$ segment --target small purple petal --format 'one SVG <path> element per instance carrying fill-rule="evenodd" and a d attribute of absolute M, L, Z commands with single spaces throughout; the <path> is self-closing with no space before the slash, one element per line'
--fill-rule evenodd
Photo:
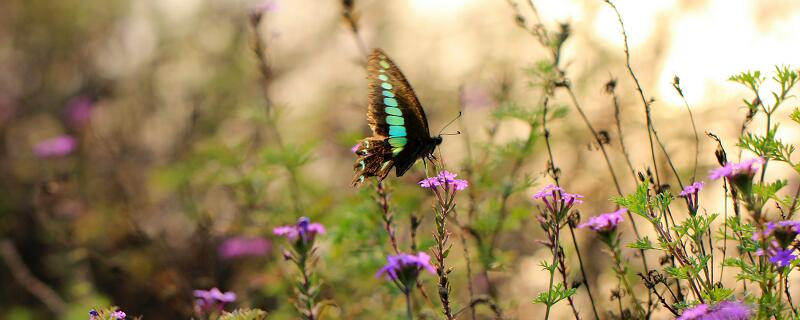
<path fill-rule="evenodd" d="M 38 157 L 43 158 L 60 157 L 65 156 L 73 152 L 77 145 L 77 140 L 71 136 L 67 135 L 62 135 L 39 142 L 34 148 L 34 154 Z"/>

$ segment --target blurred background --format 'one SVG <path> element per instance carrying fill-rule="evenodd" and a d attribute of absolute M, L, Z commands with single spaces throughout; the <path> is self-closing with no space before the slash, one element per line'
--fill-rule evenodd
<path fill-rule="evenodd" d="M 507 0 L 355 0 L 359 35 L 355 36 L 343 18 L 344 2 L 315 0 L 231 1 L 189 0 L 131 1 L 39 1 L 7 0 L 0 2 L 0 251 L 0 319 L 85 318 L 90 308 L 115 305 L 146 319 L 187 318 L 193 316 L 191 290 L 217 287 L 238 293 L 236 307 L 257 307 L 269 311 L 274 319 L 297 318 L 290 301 L 293 270 L 280 256 L 281 239 L 271 236 L 272 228 L 308 216 L 329 228 L 320 241 L 318 270 L 329 319 L 386 319 L 403 310 L 402 300 L 392 286 L 374 277 L 389 251 L 373 186 L 352 189 L 352 145 L 370 133 L 365 118 L 367 86 L 360 41 L 367 48 L 383 48 L 404 72 L 425 107 L 433 133 L 463 110 L 463 119 L 447 130 L 465 134 L 446 137 L 440 152 L 448 169 L 459 173 L 468 155 L 490 155 L 489 174 L 470 182 L 478 197 L 476 227 L 496 221 L 499 187 L 510 166 L 492 146 L 510 145 L 528 135 L 529 126 L 492 116 L 503 102 L 534 109 L 542 93 L 531 82 L 530 71 L 548 52 L 515 21 L 515 11 Z M 726 79 L 743 70 L 761 70 L 769 75 L 775 65 L 800 66 L 800 2 L 788 0 L 762 1 L 693 0 L 655 1 L 620 0 L 616 2 L 625 21 L 634 68 L 648 97 L 654 97 L 653 120 L 680 172 L 690 175 L 694 157 L 694 136 L 683 101 L 670 84 L 677 74 L 700 131 L 698 177 L 715 167 L 714 142 L 703 135 L 706 130 L 718 134 L 732 151 L 746 113 L 742 99 L 750 99 L 746 90 Z M 544 26 L 556 31 L 558 23 L 570 23 L 572 32 L 563 49 L 562 64 L 592 125 L 611 134 L 610 156 L 627 193 L 635 187 L 617 143 L 613 101 L 603 90 L 609 79 L 617 78 L 623 130 L 634 167 L 643 171 L 649 160 L 642 104 L 626 71 L 621 31 L 614 12 L 601 0 L 535 1 Z M 545 145 L 539 140 L 519 171 L 536 182 L 509 198 L 510 217 L 499 240 L 499 252 L 488 275 L 496 285 L 500 303 L 508 317 L 536 319 L 544 310 L 530 301 L 548 285 L 538 262 L 549 254 L 542 244 L 529 195 L 547 183 Z M 550 125 L 555 156 L 565 189 L 587 196 L 580 209 L 584 217 L 612 211 L 610 177 L 596 145 L 565 94 L 558 92 L 554 103 L 571 111 Z M 389 182 L 401 242 L 406 241 L 410 215 L 423 217 L 420 248 L 431 246 L 429 195 L 414 184 L 423 176 L 419 163 L 412 173 Z M 615 280 L 599 244 L 580 233 L 598 300 L 607 303 Z M 467 279 L 459 243 L 451 256 L 456 306 L 465 305 L 468 280 L 480 294 L 487 291 L 484 278 Z M 420 301 L 421 315 L 438 316 L 433 276 L 423 279 L 433 302 Z M 719 192 L 704 202 L 709 211 L 719 211 L 720 187 L 713 183 L 706 186 Z M 781 127 L 786 142 L 797 142 L 797 127 Z M 529 24 L 536 20 L 523 0 L 517 8 Z M 565 303 L 555 309 L 565 318 L 571 317 Z M 755 130 L 764 126 L 756 119 L 751 127 Z M 262 16 L 253 29 L 253 14 Z M 585 294 L 576 299 L 585 306 Z"/>

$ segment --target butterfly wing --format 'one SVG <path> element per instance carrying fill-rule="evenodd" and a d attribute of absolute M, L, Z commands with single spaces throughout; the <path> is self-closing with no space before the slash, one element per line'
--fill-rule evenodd
<path fill-rule="evenodd" d="M 414 163 L 430 138 L 428 123 L 423 109 L 412 88 L 400 70 L 388 56 L 377 48 L 369 57 L 367 66 L 369 87 L 368 108 L 367 117 L 374 136 L 363 141 L 356 152 L 359 156 L 354 167 L 358 172 L 353 182 L 356 186 L 367 177 L 376 176 L 382 179 L 389 173 L 392 167 L 396 167 L 397 176 L 402 176 Z"/>

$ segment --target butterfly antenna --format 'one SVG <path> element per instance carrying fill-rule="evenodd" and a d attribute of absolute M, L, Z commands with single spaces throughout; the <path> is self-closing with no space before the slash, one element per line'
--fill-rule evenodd
<path fill-rule="evenodd" d="M 439 135 L 441 135 L 444 130 L 457 120 L 462 116 L 462 112 L 460 110 L 458 114 L 454 119 L 453 119 L 449 122 L 440 130 Z M 461 132 L 457 133 L 460 134 L 460 133 Z"/>

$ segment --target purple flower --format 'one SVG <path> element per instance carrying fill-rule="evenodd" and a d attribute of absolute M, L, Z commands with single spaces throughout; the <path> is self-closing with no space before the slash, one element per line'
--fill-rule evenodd
<path fill-rule="evenodd" d="M 545 204 L 550 212 L 555 213 L 568 211 L 574 204 L 579 204 L 583 203 L 582 199 L 582 195 L 566 193 L 564 189 L 551 184 L 546 186 L 540 191 L 533 195 L 533 200 L 542 200 Z"/>
<path fill-rule="evenodd" d="M 198 314 L 202 314 L 222 311 L 226 304 L 234 302 L 236 299 L 236 294 L 232 292 L 222 292 L 217 288 L 215 287 L 209 290 L 194 290 L 193 294 L 196 299 L 195 310 Z"/>
<path fill-rule="evenodd" d="M 746 160 L 739 163 L 728 162 L 726 165 L 721 168 L 715 169 L 711 171 L 709 178 L 713 180 L 717 180 L 723 177 L 730 179 L 733 179 L 741 175 L 752 177 L 758 169 L 765 161 L 765 159 L 761 157 Z"/>
<path fill-rule="evenodd" d="M 701 304 L 689 309 L 684 310 L 681 315 L 675 320 L 745 320 L 750 319 L 753 310 L 743 303 L 736 301 L 722 301 L 711 307 L 706 304 Z"/>
<path fill-rule="evenodd" d="M 224 259 L 232 259 L 247 256 L 262 256 L 268 253 L 271 248 L 271 244 L 267 239 L 259 237 L 235 237 L 225 240 L 218 248 L 218 255 Z"/>
<path fill-rule="evenodd" d="M 431 188 L 436 187 L 441 185 L 441 183 L 438 177 L 431 177 L 421 180 L 419 183 L 420 186 L 424 188 Z"/>
<path fill-rule="evenodd" d="M 796 221 L 786 220 L 785 221 L 773 222 L 772 221 L 767 223 L 763 232 L 755 232 L 752 237 L 752 240 L 757 241 L 765 239 L 774 234 L 778 237 L 788 237 L 786 245 L 792 241 L 793 241 L 795 236 L 800 233 L 800 222 Z"/>
<path fill-rule="evenodd" d="M 708 305 L 704 304 L 700 304 L 696 306 L 691 308 L 689 308 L 684 310 L 681 314 L 676 320 L 691 320 L 700 319 L 707 314 L 709 310 Z"/>
<path fill-rule="evenodd" d="M 385 276 L 388 280 L 398 281 L 408 288 L 414 285 L 419 274 L 423 269 L 433 274 L 437 273 L 435 269 L 430 263 L 430 256 L 423 252 L 420 252 L 416 255 L 401 253 L 397 255 L 387 257 L 387 264 L 379 270 L 375 277 L 379 278 Z"/>
<path fill-rule="evenodd" d="M 126 313 L 121 310 L 116 310 L 110 315 L 111 319 L 122 320 L 126 318 Z"/>
<path fill-rule="evenodd" d="M 679 195 L 685 198 L 687 202 L 688 207 L 692 216 L 694 216 L 699 208 L 698 199 L 698 194 L 702 189 L 704 185 L 704 182 L 698 181 L 686 187 L 681 191 Z"/>
<path fill-rule="evenodd" d="M 99 313 L 95 309 L 91 309 L 89 312 L 89 320 L 97 320 L 99 317 Z"/>
<path fill-rule="evenodd" d="M 418 183 L 421 187 L 426 188 L 433 188 L 441 186 L 445 186 L 445 188 L 453 188 L 454 190 L 459 191 L 466 189 L 468 186 L 468 181 L 454 178 L 458 175 L 447 171 L 443 169 L 437 176 L 428 178 L 422 180 Z"/>
<path fill-rule="evenodd" d="M 273 233 L 278 236 L 283 236 L 292 241 L 302 241 L 304 244 L 312 242 L 317 234 L 324 234 L 326 230 L 322 224 L 318 223 L 311 223 L 309 218 L 305 217 L 301 217 L 298 221 L 296 225 L 283 226 L 274 228 Z"/>
<path fill-rule="evenodd" d="M 604 233 L 610 232 L 615 230 L 618 224 L 623 221 L 622 214 L 628 211 L 626 210 L 628 209 L 623 208 L 611 213 L 605 213 L 595 217 L 591 217 L 588 222 L 579 225 L 578 228 L 588 228 L 594 231 Z"/>
<path fill-rule="evenodd" d="M 700 181 L 699 181 L 685 187 L 680 193 L 679 195 L 683 197 L 687 197 L 691 195 L 695 195 L 699 193 L 702 189 L 704 185 L 704 182 Z"/>
<path fill-rule="evenodd" d="M 68 135 L 62 135 L 56 137 L 44 140 L 38 143 L 34 148 L 34 154 L 38 157 L 43 158 L 60 157 L 65 156 L 73 152 L 77 145 L 76 139 Z"/>
<path fill-rule="evenodd" d="M 69 125 L 75 128 L 81 127 L 90 121 L 94 103 L 92 99 L 86 96 L 76 96 L 67 102 L 65 113 L 65 117 Z"/>
<path fill-rule="evenodd" d="M 798 257 L 793 254 L 794 249 L 778 249 L 770 254 L 769 261 L 774 264 L 780 268 L 788 266 Z"/>

